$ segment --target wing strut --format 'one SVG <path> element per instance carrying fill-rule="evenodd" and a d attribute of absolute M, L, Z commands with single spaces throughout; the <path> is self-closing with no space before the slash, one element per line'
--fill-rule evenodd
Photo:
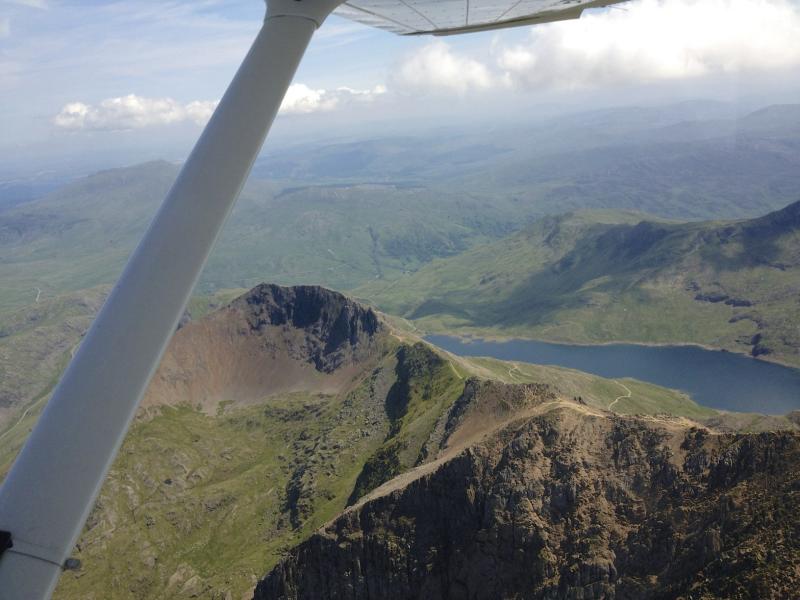
<path fill-rule="evenodd" d="M 50 401 L 0 489 L 0 531 L 10 532 L 12 545 L 0 557 L 0 595 L 5 600 L 35 600 L 49 598 L 93 506 L 101 486 L 216 239 L 246 179 L 312 35 L 339 2 L 335 0 L 269 0 L 264 25 L 154 219 L 55 390 Z"/>

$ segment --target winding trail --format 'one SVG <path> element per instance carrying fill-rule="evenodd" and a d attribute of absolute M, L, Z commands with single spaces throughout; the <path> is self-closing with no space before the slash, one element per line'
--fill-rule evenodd
<path fill-rule="evenodd" d="M 452 361 L 447 361 L 450 366 L 453 372 L 458 378 L 458 379 L 463 380 L 463 376 L 459 373 L 455 367 L 455 366 Z"/>
<path fill-rule="evenodd" d="M 620 382 L 615 380 L 615 382 L 619 385 L 626 391 L 626 395 L 620 396 L 611 402 L 606 410 L 612 411 L 614 406 L 619 400 L 624 399 L 628 399 L 632 397 L 632 393 L 630 389 L 626 386 Z"/>
<path fill-rule="evenodd" d="M 521 377 L 516 377 L 513 373 L 513 371 L 517 371 L 520 375 L 521 376 L 523 375 L 517 363 L 512 363 L 512 366 L 508 371 L 509 378 L 513 381 L 519 381 Z"/>
<path fill-rule="evenodd" d="M 28 415 L 30 411 L 37 407 L 41 402 L 45 398 L 49 396 L 46 393 L 43 397 L 36 401 L 24 410 L 22 414 L 16 422 L 0 436 L 0 442 L 13 431 L 16 427 L 20 425 Z"/>
<path fill-rule="evenodd" d="M 35 300 L 35 303 L 39 303 L 40 298 L 42 291 L 39 287 L 36 287 L 37 293 Z"/>

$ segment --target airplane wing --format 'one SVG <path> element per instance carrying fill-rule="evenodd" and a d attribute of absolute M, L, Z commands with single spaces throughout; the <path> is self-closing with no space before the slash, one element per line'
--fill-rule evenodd
<path fill-rule="evenodd" d="M 335 10 L 334 14 L 368 25 L 403 35 L 417 35 L 430 34 L 440 36 L 574 19 L 579 18 L 585 9 L 609 6 L 626 0 L 405 0 L 347 0 Z"/>

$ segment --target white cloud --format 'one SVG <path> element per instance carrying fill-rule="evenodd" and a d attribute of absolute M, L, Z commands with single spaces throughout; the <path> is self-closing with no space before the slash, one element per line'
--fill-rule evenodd
<path fill-rule="evenodd" d="M 53 120 L 56 126 L 66 129 L 105 130 L 130 130 L 155 125 L 164 125 L 189 120 L 201 122 L 209 117 L 212 109 L 208 103 L 193 102 L 185 106 L 170 98 L 145 98 L 132 94 L 126 96 L 106 99 L 94 106 L 79 102 L 68 103 Z"/>
<path fill-rule="evenodd" d="M 289 114 L 302 114 L 321 111 L 327 111 L 333 109 L 335 105 L 335 100 L 328 95 L 325 89 L 313 89 L 304 84 L 293 84 L 288 89 L 281 106 L 281 112 Z"/>
<path fill-rule="evenodd" d="M 419 91 L 445 91 L 463 93 L 475 89 L 486 89 L 494 86 L 494 79 L 486 65 L 474 59 L 454 53 L 448 44 L 438 40 L 430 43 L 406 57 L 396 67 L 391 81 L 399 87 Z"/>
<path fill-rule="evenodd" d="M 352 104 L 370 102 L 387 92 L 386 88 L 380 85 L 368 90 L 359 90 L 346 87 L 340 87 L 332 90 L 318 89 L 313 89 L 304 84 L 298 83 L 290 86 L 279 111 L 283 114 L 304 114 L 316 112 L 326 112 Z"/>
<path fill-rule="evenodd" d="M 525 43 L 502 45 L 499 34 L 493 45 L 494 65 L 488 57 L 483 61 L 458 53 L 450 45 L 437 40 L 409 55 L 396 66 L 391 81 L 398 90 L 455 92 L 461 94 L 468 91 L 504 87 L 560 90 L 692 78 L 721 74 L 743 73 L 800 67 L 800 3 L 787 0 L 642 0 L 623 4 L 618 7 L 585 14 L 581 20 L 533 26 Z"/>
<path fill-rule="evenodd" d="M 204 125 L 210 118 L 218 104 L 218 101 L 192 101 L 185 106 L 185 111 L 186 119 L 190 120 L 199 125 Z"/>
<path fill-rule="evenodd" d="M 498 49 L 497 62 L 506 82 L 524 87 L 568 89 L 611 84 L 689 78 L 718 74 L 741 73 L 800 66 L 800 11 L 797 3 L 781 0 L 643 0 L 622 5 L 620 9 L 585 15 L 580 21 L 544 25 L 532 29 L 528 42 Z"/>
<path fill-rule="evenodd" d="M 150 126 L 171 124 L 190 121 L 202 125 L 208 121 L 219 101 L 194 101 L 184 104 L 170 98 L 148 98 L 130 94 L 126 96 L 105 99 L 95 106 L 80 102 L 67 103 L 54 118 L 53 123 L 59 128 L 71 130 L 108 131 L 138 129 Z M 304 114 L 330 111 L 354 103 L 371 101 L 386 91 L 382 85 L 369 90 L 359 90 L 343 87 L 332 90 L 313 89 L 303 84 L 293 84 L 289 89 L 280 110 L 280 114 Z"/>

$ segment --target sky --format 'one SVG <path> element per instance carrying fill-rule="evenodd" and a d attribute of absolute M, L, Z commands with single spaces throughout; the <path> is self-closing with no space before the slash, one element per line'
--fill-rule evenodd
<path fill-rule="evenodd" d="M 287 94 L 269 143 L 272 147 L 311 140 L 410 132 L 447 124 L 465 127 L 603 106 L 713 98 L 749 105 L 800 101 L 800 0 L 633 0 L 611 8 L 588 11 L 577 21 L 442 38 L 398 36 L 331 16 L 316 35 Z M 130 0 L 124 1 L 0 0 L 0 177 L 24 170 L 105 167 L 157 158 L 180 160 L 188 153 L 260 27 L 264 11 L 263 0 Z"/>

